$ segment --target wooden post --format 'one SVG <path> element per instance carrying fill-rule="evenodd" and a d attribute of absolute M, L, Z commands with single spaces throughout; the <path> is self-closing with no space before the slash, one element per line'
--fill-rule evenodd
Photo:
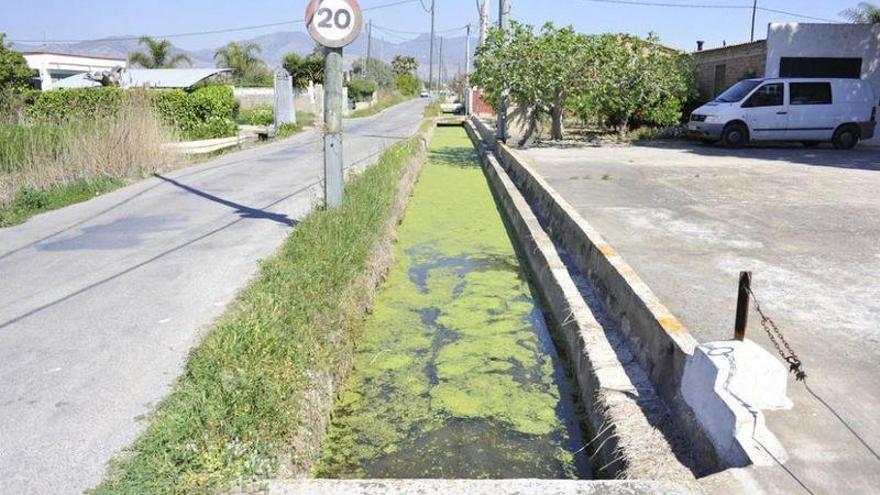
<path fill-rule="evenodd" d="M 748 321 L 748 316 L 750 304 L 750 290 L 752 273 L 748 271 L 744 271 L 740 273 L 738 289 L 738 295 L 735 325 L 735 340 L 741 341 L 745 340 Z"/>

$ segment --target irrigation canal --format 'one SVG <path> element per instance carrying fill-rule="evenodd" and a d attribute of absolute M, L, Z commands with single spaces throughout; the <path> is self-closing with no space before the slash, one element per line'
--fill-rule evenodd
<path fill-rule="evenodd" d="M 579 419 L 576 391 L 557 353 L 548 327 L 486 180 L 471 142 L 462 127 L 437 127 L 426 163 L 398 233 L 395 264 L 381 290 L 359 341 L 353 369 L 340 393 L 315 475 L 324 478 L 586 478 L 592 477 Z"/>

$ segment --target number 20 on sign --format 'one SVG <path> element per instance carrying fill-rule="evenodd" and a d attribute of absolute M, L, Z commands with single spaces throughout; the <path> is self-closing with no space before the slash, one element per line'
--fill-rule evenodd
<path fill-rule="evenodd" d="M 363 25 L 363 20 L 361 8 L 356 0 L 312 0 L 308 5 L 306 12 L 306 19 L 309 32 L 312 38 L 322 45 L 329 48 L 341 48 L 353 42 L 359 34 Z"/>

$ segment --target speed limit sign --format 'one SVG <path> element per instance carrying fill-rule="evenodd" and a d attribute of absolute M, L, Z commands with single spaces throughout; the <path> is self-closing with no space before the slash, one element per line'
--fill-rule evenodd
<path fill-rule="evenodd" d="M 307 23 L 309 33 L 313 39 L 325 47 L 334 48 L 341 48 L 348 45 L 354 41 L 360 33 L 363 25 L 362 12 L 357 0 L 311 0 L 307 7 L 305 19 Z"/>

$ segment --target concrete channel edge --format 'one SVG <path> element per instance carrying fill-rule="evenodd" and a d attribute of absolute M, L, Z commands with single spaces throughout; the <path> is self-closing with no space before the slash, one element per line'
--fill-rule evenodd
<path fill-rule="evenodd" d="M 761 443 L 772 445 L 768 450 L 783 460 L 786 456 L 783 448 L 764 424 L 759 390 L 755 389 L 736 398 L 726 388 L 724 377 L 734 378 L 719 360 L 702 368 L 715 374 L 714 380 L 708 375 L 695 378 L 694 356 L 712 352 L 714 343 L 700 345 L 681 322 L 668 310 L 628 264 L 579 213 L 531 168 L 525 159 L 505 144 L 496 142 L 493 130 L 484 121 L 474 118 L 469 122 L 479 137 L 492 147 L 504 169 L 542 218 L 550 237 L 569 253 L 578 271 L 586 276 L 596 288 L 605 309 L 626 337 L 626 341 L 669 409 L 676 429 L 686 435 L 692 461 L 690 467 L 698 477 L 728 468 L 770 463 Z M 734 359 L 754 364 L 768 360 L 753 353 L 738 353 Z M 761 369 L 776 373 L 775 367 L 767 365 Z"/>
<path fill-rule="evenodd" d="M 635 362 L 628 366 L 620 359 L 619 351 L 594 316 L 554 245 L 524 197 L 492 153 L 472 123 L 468 122 L 466 128 L 480 154 L 486 173 L 497 199 L 517 236 L 535 283 L 549 315 L 564 336 L 567 354 L 576 377 L 592 435 L 589 447 L 599 457 L 595 464 L 600 467 L 600 477 L 660 480 L 687 484 L 696 481 L 691 470 L 680 461 L 662 432 L 654 425 L 656 418 L 648 418 L 644 412 L 660 405 L 660 400 L 650 387 L 644 387 L 648 380 Z"/>

